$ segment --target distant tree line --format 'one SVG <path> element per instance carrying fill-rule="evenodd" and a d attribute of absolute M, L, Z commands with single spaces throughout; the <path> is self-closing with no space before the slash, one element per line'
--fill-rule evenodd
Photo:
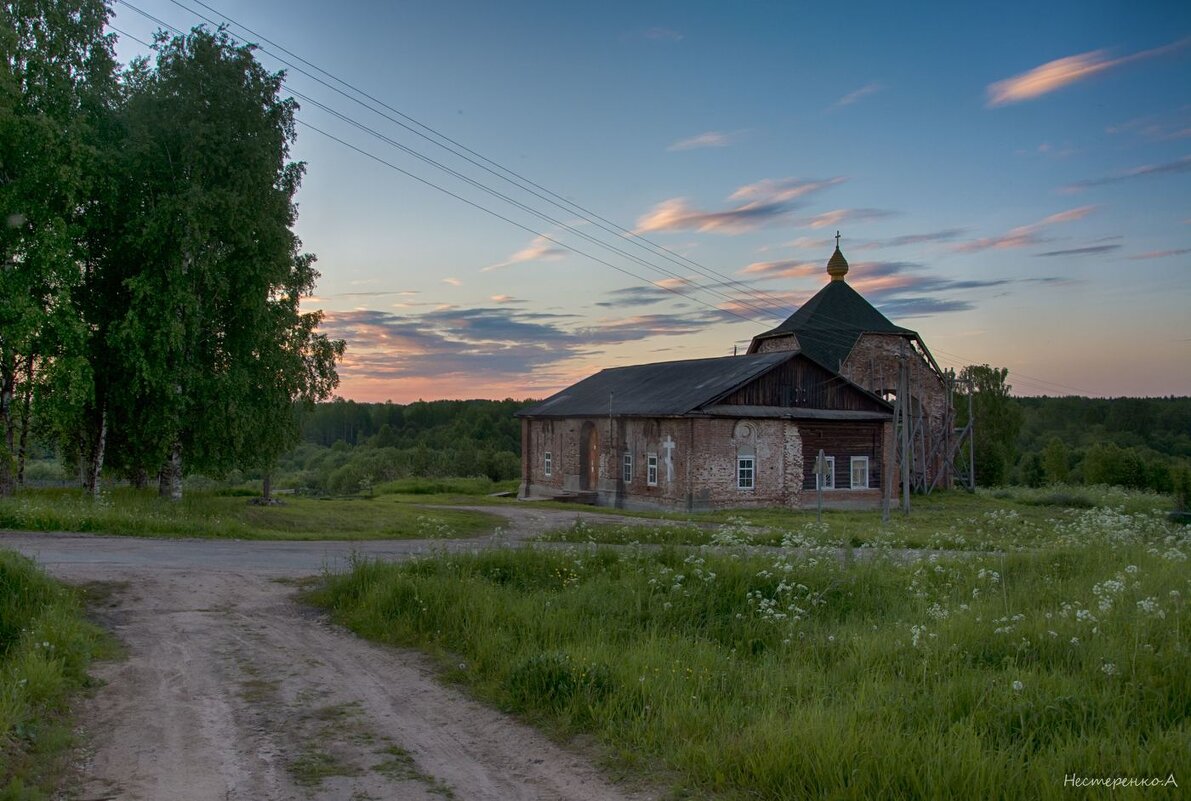
<path fill-rule="evenodd" d="M 520 420 L 513 415 L 529 401 L 449 400 L 403 404 L 358 402 L 342 399 L 317 405 L 302 416 L 302 444 L 281 459 L 278 466 L 279 485 L 299 490 L 340 494 L 353 493 L 389 481 L 408 478 L 485 477 L 494 481 L 507 481 L 520 476 Z"/>
<path fill-rule="evenodd" d="M 299 440 L 299 408 L 328 396 L 337 383 L 335 364 L 345 345 L 316 332 L 321 315 L 299 311 L 300 298 L 311 293 L 318 273 L 292 230 L 302 165 L 289 161 L 296 105 L 279 97 L 282 76 L 264 71 L 249 46 L 237 44 L 223 31 L 156 37 L 153 60 L 139 59 L 121 71 L 113 58 L 113 36 L 104 32 L 110 9 L 103 0 L 28 0 L 0 5 L 0 496 L 13 493 L 36 435 L 74 467 L 88 490 L 97 494 L 102 471 L 141 484 L 156 477 L 163 496 L 180 498 L 183 467 L 217 476 L 239 467 L 266 471 Z"/>
<path fill-rule="evenodd" d="M 1051 484 L 1104 484 L 1165 493 L 1185 494 L 1191 478 L 1191 397 L 1144 398 L 1014 397 L 1006 381 L 1009 371 L 984 365 L 965 368 L 959 377 L 974 389 L 976 483 L 984 487 L 1012 484 L 1036 487 Z M 967 420 L 966 401 L 956 403 L 961 427 Z"/>

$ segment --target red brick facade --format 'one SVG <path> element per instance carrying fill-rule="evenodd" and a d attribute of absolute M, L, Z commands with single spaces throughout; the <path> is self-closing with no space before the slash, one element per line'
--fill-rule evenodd
<path fill-rule="evenodd" d="M 825 507 L 872 507 L 881 503 L 883 478 L 892 474 L 886 461 L 892 436 L 889 422 L 809 421 L 778 419 L 673 417 L 669 418 L 604 418 L 523 419 L 523 479 L 520 497 L 552 497 L 568 493 L 595 492 L 598 505 L 623 507 L 700 511 L 716 508 L 773 507 L 801 508 L 815 505 L 814 459 L 820 446 L 835 459 L 835 488 L 824 491 Z M 597 474 L 587 487 L 582 485 L 582 463 L 591 457 L 591 441 L 583 432 L 595 429 Z M 867 487 L 851 488 L 852 459 L 867 460 Z M 803 430 L 817 443 L 813 453 L 804 454 Z M 625 455 L 632 457 L 632 476 L 625 481 Z M 656 480 L 651 482 L 650 457 L 656 458 Z M 545 472 L 549 453 L 550 475 Z"/>

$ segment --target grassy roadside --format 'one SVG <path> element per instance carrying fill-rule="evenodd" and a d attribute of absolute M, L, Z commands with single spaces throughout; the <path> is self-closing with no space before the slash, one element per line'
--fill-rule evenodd
<path fill-rule="evenodd" d="M 1109 508 L 1128 514 L 1162 515 L 1171 505 L 1170 497 L 1103 487 L 1057 488 L 1038 490 L 1019 488 L 971 493 L 960 491 L 937 492 L 927 497 L 914 497 L 912 513 L 907 517 L 895 509 L 885 523 L 879 510 L 825 511 L 819 523 L 813 510 L 796 511 L 780 509 L 730 510 L 678 519 L 669 526 L 647 527 L 628 524 L 597 524 L 584 521 L 543 535 L 543 541 L 575 543 L 677 545 L 749 545 L 799 547 L 823 545 L 842 547 L 983 551 L 1031 549 L 1065 543 L 1072 522 L 1086 509 Z"/>
<path fill-rule="evenodd" d="M 449 674 L 485 699 L 562 735 L 594 735 L 618 770 L 673 777 L 677 797 L 729 799 L 960 797 L 1000 799 L 1073 797 L 1064 776 L 1170 777 L 1185 787 L 1185 746 L 1191 737 L 1191 664 L 1186 624 L 1191 586 L 1188 533 L 1150 515 L 1079 509 L 1038 538 L 1049 546 L 1028 551 L 903 562 L 879 546 L 871 558 L 842 565 L 831 550 L 809 546 L 797 556 L 742 557 L 706 550 L 497 551 L 475 555 L 440 555 L 402 564 L 360 563 L 348 574 L 329 577 L 313 598 L 364 637 L 425 649 L 442 657 Z M 1144 789 L 1145 797 L 1176 797 L 1177 789 Z M 1017 522 L 992 519 L 985 526 L 1013 528 Z"/>
<path fill-rule="evenodd" d="M 154 492 L 120 488 L 95 501 L 76 490 L 27 490 L 10 499 L 0 499 L 0 529 L 83 532 L 130 536 L 257 539 L 269 540 L 450 538 L 473 536 L 487 532 L 503 522 L 499 517 L 482 513 L 447 509 L 428 509 L 405 502 L 392 495 L 324 500 L 288 496 L 281 506 L 257 506 L 248 504 L 246 498 L 221 496 L 209 493 L 189 493 L 179 504 L 160 500 Z"/>
<path fill-rule="evenodd" d="M 92 658 L 111 651 L 111 645 L 99 629 L 84 620 L 77 594 L 52 580 L 29 560 L 15 553 L 0 550 L 0 799 L 7 801 L 36 801 L 49 798 L 66 770 L 73 739 L 68 706 L 72 696 L 89 684 L 86 669 Z"/>

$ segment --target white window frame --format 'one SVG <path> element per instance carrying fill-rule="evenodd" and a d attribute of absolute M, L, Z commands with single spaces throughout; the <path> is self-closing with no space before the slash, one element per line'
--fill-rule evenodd
<path fill-rule="evenodd" d="M 756 473 L 757 461 L 755 455 L 739 455 L 737 458 L 737 488 L 740 490 L 755 490 L 756 486 Z M 745 478 L 747 470 L 747 484 Z"/>
<path fill-rule="evenodd" d="M 850 458 L 850 472 L 849 476 L 850 482 L 850 488 L 854 490 L 861 489 L 868 489 L 870 480 L 869 465 L 869 456 L 854 456 Z M 856 469 L 860 464 L 864 464 L 864 479 L 863 484 L 856 483 Z"/>
<path fill-rule="evenodd" d="M 647 453 L 647 486 L 658 486 L 658 457 L 656 453 Z"/>
<path fill-rule="evenodd" d="M 820 485 L 821 478 L 817 470 L 815 471 L 816 485 L 816 489 L 831 490 L 835 489 L 835 456 L 825 456 L 824 459 L 827 464 L 827 470 L 826 481 L 822 482 L 821 488 Z"/>
<path fill-rule="evenodd" d="M 552 460 L 552 452 L 547 450 L 544 454 L 544 477 L 552 477 L 552 469 L 553 465 Z"/>
<path fill-rule="evenodd" d="M 630 452 L 626 452 L 623 454 L 622 465 L 622 478 L 625 484 L 631 484 L 633 477 L 633 457 Z"/>

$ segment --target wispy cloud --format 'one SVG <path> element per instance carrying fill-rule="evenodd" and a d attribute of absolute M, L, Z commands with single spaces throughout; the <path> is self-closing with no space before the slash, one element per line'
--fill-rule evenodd
<path fill-rule="evenodd" d="M 1133 133 L 1149 141 L 1169 141 L 1191 137 L 1191 105 L 1184 105 L 1172 111 L 1133 118 L 1122 123 L 1106 128 L 1106 133 L 1113 135 Z"/>
<path fill-rule="evenodd" d="M 1145 260 L 1165 258 L 1175 256 L 1183 255 L 1191 253 L 1191 248 L 1183 248 L 1170 250 L 1150 251 L 1134 255 L 1127 257 L 1131 260 Z"/>
<path fill-rule="evenodd" d="M 883 85 L 877 82 L 872 82 L 845 95 L 832 104 L 831 109 L 836 109 L 848 106 L 853 104 L 867 96 L 877 93 L 883 89 Z"/>
<path fill-rule="evenodd" d="M 1191 171 L 1191 154 L 1174 161 L 1158 164 L 1143 165 L 1098 178 L 1081 181 L 1063 188 L 1064 193 L 1075 193 L 1089 188 L 1121 182 L 1137 178 L 1168 174 L 1175 174 Z"/>
<path fill-rule="evenodd" d="M 1158 57 L 1179 50 L 1191 42 L 1191 38 L 1185 38 L 1170 44 L 1118 58 L 1111 58 L 1107 50 L 1096 50 L 1054 60 L 1012 77 L 990 84 L 987 88 L 987 106 L 995 107 L 1037 98 L 1079 81 L 1132 62 Z"/>
<path fill-rule="evenodd" d="M 887 239 L 870 240 L 862 243 L 848 246 L 848 250 L 863 251 L 908 246 L 912 245 L 954 241 L 966 233 L 966 229 L 960 228 L 950 228 L 931 232 L 903 235 Z"/>
<path fill-rule="evenodd" d="M 858 209 L 836 209 L 813 216 L 803 221 L 804 225 L 814 229 L 826 227 L 835 227 L 846 221 L 858 222 L 885 218 L 895 216 L 896 212 L 887 210 L 866 208 Z"/>
<path fill-rule="evenodd" d="M 1105 245 L 1095 245 L 1049 251 L 1033 254 L 1037 257 L 1052 257 L 1078 255 L 1096 255 L 1110 253 L 1120 249 L 1123 246 L 1119 244 L 1109 244 Z"/>
<path fill-rule="evenodd" d="M 339 369 L 345 385 L 377 387 L 382 382 L 401 382 L 388 390 L 389 395 L 405 394 L 401 387 L 432 387 L 437 396 L 458 393 L 460 387 L 503 387 L 500 391 L 522 396 L 536 388 L 574 379 L 565 364 L 600 347 L 637 342 L 655 337 L 693 334 L 725 319 L 726 314 L 709 308 L 684 313 L 619 316 L 581 323 L 574 315 L 535 312 L 503 306 L 470 308 L 446 307 L 411 315 L 364 309 L 326 313 L 321 330 L 348 343 L 348 351 Z"/>
<path fill-rule="evenodd" d="M 738 205 L 723 211 L 704 211 L 691 207 L 684 198 L 673 198 L 660 203 L 637 220 L 636 228 L 638 233 L 661 231 L 690 230 L 728 234 L 738 234 L 751 231 L 785 216 L 795 209 L 802 198 L 845 181 L 842 176 L 823 180 L 808 180 L 792 178 L 766 179 L 740 187 L 728 197 Z"/>
<path fill-rule="evenodd" d="M 1004 234 L 973 240 L 955 245 L 953 249 L 959 252 L 977 252 L 990 249 L 1008 249 L 1034 246 L 1048 241 L 1041 236 L 1041 230 L 1053 225 L 1082 219 L 1097 209 L 1096 205 L 1087 205 L 1050 215 L 1035 223 L 1014 228 Z"/>
<path fill-rule="evenodd" d="M 627 32 L 621 35 L 621 39 L 625 40 L 638 39 L 657 41 L 677 42 L 683 40 L 686 36 L 681 32 L 671 28 L 659 26 L 636 30 Z"/>
<path fill-rule="evenodd" d="M 816 262 L 812 262 L 796 259 L 753 262 L 740 270 L 740 274 L 761 278 L 789 278 L 813 276 L 824 271 L 824 264 Z"/>
<path fill-rule="evenodd" d="M 556 260 L 566 255 L 569 251 L 546 238 L 545 236 L 536 236 L 528 245 L 514 253 L 505 260 L 482 268 L 480 272 L 486 272 L 518 264 L 531 262 Z"/>
<path fill-rule="evenodd" d="M 444 283 L 456 287 L 461 286 L 463 282 L 459 279 L 454 277 L 447 277 L 442 279 L 442 283 Z"/>
<path fill-rule="evenodd" d="M 726 147 L 738 140 L 746 132 L 742 131 L 725 132 L 721 131 L 708 131 L 691 137 L 677 141 L 667 147 L 667 151 L 683 151 L 699 149 Z"/>

